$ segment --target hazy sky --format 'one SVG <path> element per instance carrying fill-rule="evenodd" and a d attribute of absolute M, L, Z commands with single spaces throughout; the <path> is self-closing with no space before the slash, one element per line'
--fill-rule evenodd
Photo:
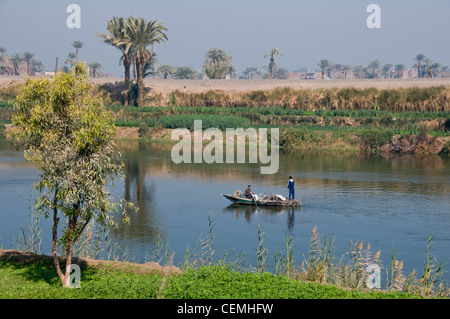
<path fill-rule="evenodd" d="M 122 67 L 118 64 L 120 53 L 116 49 L 101 42 L 93 33 L 105 33 L 107 20 L 115 16 L 139 16 L 149 20 L 159 20 L 168 30 L 169 43 L 155 46 L 159 64 L 188 65 L 200 70 L 206 50 L 215 47 L 221 47 L 232 57 L 238 73 L 250 65 L 259 67 L 268 63 L 262 59 L 263 53 L 275 47 L 285 54 L 278 58 L 278 65 L 292 71 L 301 67 L 316 68 L 316 63 L 324 58 L 337 63 L 366 66 L 370 60 L 380 59 L 381 63 L 403 64 L 410 67 L 416 54 L 422 53 L 431 59 L 450 66 L 450 0 L 339 0 L 275 0 L 128 0 L 124 1 L 108 0 L 0 0 L 0 46 L 6 47 L 8 54 L 30 51 L 46 64 L 46 70 L 53 70 L 58 56 L 61 66 L 68 52 L 75 50 L 70 45 L 75 39 L 84 42 L 84 46 L 80 51 L 80 58 L 90 62 L 96 61 L 102 64 L 104 72 L 122 76 Z M 81 29 L 69 29 L 66 24 L 67 16 L 66 7 L 73 2 L 81 7 Z M 366 11 L 367 6 L 374 3 L 381 7 L 381 29 L 369 29 L 365 23 L 369 15 Z"/>

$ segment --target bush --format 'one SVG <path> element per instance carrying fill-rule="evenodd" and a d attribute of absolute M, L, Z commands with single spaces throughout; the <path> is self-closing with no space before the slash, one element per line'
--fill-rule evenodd
<path fill-rule="evenodd" d="M 390 142 L 395 133 L 393 130 L 383 129 L 364 129 L 358 133 L 358 135 L 367 150 L 375 150 L 377 148 Z"/>
<path fill-rule="evenodd" d="M 181 128 L 186 128 L 193 132 L 194 128 L 194 120 L 202 120 L 202 129 L 217 128 L 224 131 L 228 128 L 246 128 L 250 127 L 251 123 L 249 119 L 243 117 L 233 116 L 204 115 L 187 114 L 177 115 L 165 116 L 161 117 L 158 121 L 164 128 L 174 129 Z"/>
<path fill-rule="evenodd" d="M 143 121 L 141 123 L 140 121 L 139 127 L 138 134 L 139 132 L 139 137 L 144 138 L 142 137 L 146 137 L 149 134 L 150 130 L 148 125 L 147 122 Z"/>

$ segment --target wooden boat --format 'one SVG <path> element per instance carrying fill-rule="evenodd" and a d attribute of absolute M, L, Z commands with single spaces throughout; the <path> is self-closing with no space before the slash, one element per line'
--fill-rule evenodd
<path fill-rule="evenodd" d="M 302 206 L 301 200 L 297 199 L 289 200 L 280 195 L 269 195 L 264 193 L 259 195 L 256 199 L 249 199 L 242 196 L 242 192 L 236 191 L 233 195 L 225 194 L 220 194 L 234 203 L 239 204 L 245 205 L 266 206 Z"/>

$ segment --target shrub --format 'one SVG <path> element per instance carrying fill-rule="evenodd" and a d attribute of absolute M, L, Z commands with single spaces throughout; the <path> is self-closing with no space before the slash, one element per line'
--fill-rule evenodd
<path fill-rule="evenodd" d="M 366 149 L 371 150 L 375 150 L 377 148 L 390 142 L 395 133 L 393 130 L 385 129 L 364 129 L 358 133 L 358 135 Z"/>
<path fill-rule="evenodd" d="M 233 116 L 204 115 L 187 114 L 177 115 L 165 116 L 161 117 L 158 121 L 164 128 L 176 129 L 177 128 L 186 128 L 193 132 L 194 128 L 194 120 L 202 120 L 202 129 L 217 128 L 224 131 L 228 128 L 246 128 L 250 127 L 251 123 L 249 119 L 243 117 Z"/>

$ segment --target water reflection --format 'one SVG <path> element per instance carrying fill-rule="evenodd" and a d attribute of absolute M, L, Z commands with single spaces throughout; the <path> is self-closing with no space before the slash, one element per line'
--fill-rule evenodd
<path fill-rule="evenodd" d="M 136 261 L 144 261 L 145 253 L 155 244 L 159 232 L 167 239 L 176 257 L 183 256 L 187 244 L 193 244 L 201 234 L 208 233 L 208 214 L 215 219 L 215 246 L 218 251 L 238 248 L 244 252 L 255 252 L 258 224 L 266 234 L 271 251 L 285 249 L 285 232 L 290 232 L 295 238 L 299 256 L 307 253 L 310 231 L 317 225 L 319 233 L 336 238 L 336 255 L 347 249 L 350 240 L 370 242 L 374 249 L 382 251 L 382 259 L 389 260 L 393 244 L 407 271 L 422 269 L 428 233 L 435 235 L 434 253 L 440 262 L 449 262 L 450 220 L 450 159 L 437 156 L 377 156 L 353 153 L 325 152 L 291 153 L 280 153 L 279 171 L 272 175 L 260 175 L 260 164 L 174 164 L 170 158 L 171 145 L 123 141 L 117 143 L 123 150 L 125 180 L 116 183 L 116 188 L 111 190 L 114 196 L 122 197 L 134 203 L 141 210 L 136 214 L 129 211 L 130 225 L 120 224 L 114 236 Z M 16 152 L 10 144 L 0 140 L 0 215 L 0 244 L 8 249 L 11 237 L 16 237 L 21 226 L 26 226 L 28 222 L 28 202 L 22 199 L 28 197 L 33 183 L 38 177 L 32 164 L 24 160 L 22 152 Z M 290 175 L 294 177 L 296 185 L 296 196 L 302 200 L 303 207 L 260 207 L 231 205 L 221 194 L 244 190 L 249 183 L 256 193 L 276 193 L 287 197 L 287 182 Z"/>
<path fill-rule="evenodd" d="M 269 207 L 265 206 L 255 207 L 257 206 L 246 205 L 232 204 L 222 209 L 226 213 L 231 213 L 237 218 L 244 216 L 245 220 L 250 223 L 253 217 L 258 214 L 275 215 L 279 215 L 286 216 L 286 221 L 288 231 L 293 231 L 295 214 L 301 211 L 301 207 L 293 207 L 273 206 Z"/>

